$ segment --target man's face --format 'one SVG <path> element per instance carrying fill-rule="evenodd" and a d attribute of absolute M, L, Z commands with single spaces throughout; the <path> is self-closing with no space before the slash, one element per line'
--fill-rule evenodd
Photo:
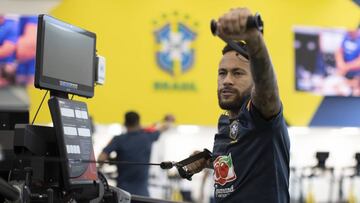
<path fill-rule="evenodd" d="M 250 95 L 253 86 L 253 82 L 250 70 L 250 66 L 249 61 L 239 54 L 234 51 L 229 51 L 223 55 L 223 57 L 219 65 L 218 74 L 218 99 L 219 105 L 222 109 L 226 110 L 235 111 L 241 109 L 241 100 L 246 96 Z"/>

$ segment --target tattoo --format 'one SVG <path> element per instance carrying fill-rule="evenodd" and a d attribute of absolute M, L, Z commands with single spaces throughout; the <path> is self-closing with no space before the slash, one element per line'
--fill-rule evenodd
<path fill-rule="evenodd" d="M 259 35 L 259 40 L 257 44 L 249 49 L 250 57 L 250 61 L 251 71 L 254 83 L 254 87 L 251 94 L 252 101 L 255 106 L 260 112 L 265 119 L 269 119 L 279 113 L 281 105 L 276 77 L 271 60 L 265 45 L 263 41 L 262 36 Z"/>

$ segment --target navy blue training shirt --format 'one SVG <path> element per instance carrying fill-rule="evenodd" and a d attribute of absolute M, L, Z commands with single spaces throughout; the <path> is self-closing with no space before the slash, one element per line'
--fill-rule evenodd
<path fill-rule="evenodd" d="M 231 119 L 226 115 L 220 116 L 218 124 L 218 132 L 215 136 L 213 152 L 214 162 L 215 197 L 217 203 L 227 202 L 246 203 L 289 203 L 289 194 L 288 189 L 289 181 L 289 157 L 290 143 L 286 125 L 283 116 L 282 111 L 272 119 L 268 121 L 263 118 L 260 113 L 248 99 L 242 106 L 239 116 L 235 119 Z"/>
<path fill-rule="evenodd" d="M 104 148 L 103 152 L 109 154 L 114 151 L 117 153 L 117 161 L 139 162 L 144 163 L 149 163 L 151 151 L 152 143 L 159 138 L 160 132 L 146 132 L 142 130 L 141 131 L 131 132 L 116 136 L 112 140 L 108 146 Z M 117 167 L 118 172 L 117 183 L 117 187 L 125 190 L 133 194 L 145 196 L 149 196 L 148 187 L 148 180 L 149 166 L 141 165 L 134 165 L 118 164 Z"/>

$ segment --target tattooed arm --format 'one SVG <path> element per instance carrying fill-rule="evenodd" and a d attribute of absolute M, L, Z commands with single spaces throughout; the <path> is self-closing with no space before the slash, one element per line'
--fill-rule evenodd
<path fill-rule="evenodd" d="M 232 9 L 219 18 L 217 24 L 217 34 L 224 37 L 235 40 L 244 40 L 247 45 L 250 58 L 251 73 L 254 81 L 254 87 L 251 95 L 252 101 L 255 106 L 260 112 L 265 119 L 269 119 L 275 115 L 280 111 L 281 106 L 276 78 L 268 52 L 261 33 L 254 28 L 246 29 L 247 18 L 252 15 L 249 9 L 245 8 L 235 8 L 237 9 Z"/>
<path fill-rule="evenodd" d="M 271 60 L 262 36 L 259 32 L 257 36 L 247 41 L 248 49 L 250 57 L 250 66 L 253 79 L 254 83 L 254 87 L 251 94 L 251 98 L 254 105 L 260 112 L 265 119 L 269 119 L 274 116 L 280 111 L 281 105 L 276 77 Z"/>

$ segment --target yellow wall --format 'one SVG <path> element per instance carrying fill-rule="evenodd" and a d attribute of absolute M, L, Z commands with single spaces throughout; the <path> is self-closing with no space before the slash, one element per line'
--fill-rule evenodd
<path fill-rule="evenodd" d="M 265 38 L 268 45 L 277 74 L 286 117 L 290 123 L 298 125 L 307 125 L 322 98 L 306 93 L 299 93 L 294 91 L 294 56 L 292 26 L 298 25 L 325 26 L 355 28 L 359 22 L 360 16 L 360 9 L 349 0 L 253 0 L 148 0 L 64 0 L 57 8 L 52 11 L 51 15 L 97 33 L 97 45 L 98 53 L 106 57 L 107 65 L 106 82 L 105 86 L 96 87 L 94 99 L 87 100 L 90 113 L 94 115 L 95 121 L 100 123 L 117 122 L 122 122 L 123 113 L 129 109 L 137 110 L 141 113 L 143 123 L 151 123 L 161 119 L 164 114 L 168 112 L 173 113 L 177 118 L 177 123 L 210 125 L 214 125 L 220 112 L 217 105 L 216 90 L 216 71 L 223 44 L 220 40 L 212 36 L 209 30 L 209 22 L 211 18 L 216 18 L 231 7 L 248 6 L 252 11 L 260 11 L 265 23 Z M 155 53 L 156 47 L 153 33 L 156 29 L 155 20 L 159 26 L 168 21 L 180 21 L 192 27 L 198 33 L 194 46 L 196 52 L 195 64 L 189 72 L 173 77 L 160 70 L 155 61 Z M 197 91 L 161 91 L 153 89 L 153 84 L 157 81 L 172 83 L 192 83 L 196 85 Z M 44 92 L 30 87 L 31 105 L 31 119 L 34 114 Z M 38 117 L 36 122 L 50 122 L 46 103 Z"/>

